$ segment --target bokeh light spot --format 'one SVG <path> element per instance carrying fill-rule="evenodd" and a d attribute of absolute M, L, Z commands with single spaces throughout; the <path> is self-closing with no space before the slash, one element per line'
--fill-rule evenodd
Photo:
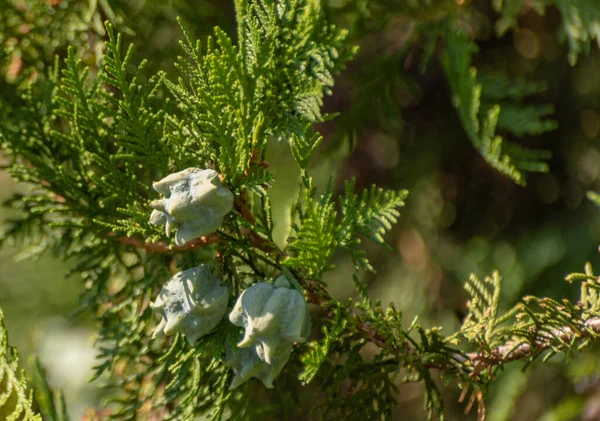
<path fill-rule="evenodd" d="M 514 38 L 514 44 L 517 51 L 522 57 L 529 59 L 534 59 L 539 57 L 541 49 L 540 42 L 539 38 L 536 33 L 529 29 L 523 28 L 516 32 Z"/>
<path fill-rule="evenodd" d="M 596 111 L 589 109 L 583 109 L 580 114 L 580 122 L 581 128 L 585 136 L 591 139 L 595 139 L 600 131 L 600 115 Z"/>

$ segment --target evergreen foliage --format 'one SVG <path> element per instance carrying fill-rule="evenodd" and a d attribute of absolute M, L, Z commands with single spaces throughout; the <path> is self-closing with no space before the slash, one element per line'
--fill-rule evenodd
<path fill-rule="evenodd" d="M 61 391 L 53 390 L 49 387 L 46 371 L 38 358 L 32 358 L 30 362 L 33 371 L 32 378 L 32 383 L 35 394 L 35 401 L 39 407 L 39 411 L 43 420 L 56 421 L 70 421 L 64 395 Z"/>
<path fill-rule="evenodd" d="M 30 191 L 17 194 L 5 204 L 18 212 L 0 242 L 24 242 L 31 257 L 49 250 L 72 264 L 71 276 L 84 284 L 78 312 L 90 315 L 98 326 L 96 379 L 104 375 L 116 390 L 109 399 L 110 419 L 125 420 L 152 418 L 189 420 L 202 413 L 214 420 L 285 418 L 310 414 L 318 419 L 391 419 L 398 402 L 398 380 L 423 384 L 425 410 L 431 419 L 445 419 L 441 382 L 458 384 L 467 412 L 476 404 L 478 419 L 486 418 L 485 394 L 498 373 L 513 361 L 547 360 L 556 354 L 573 355 L 600 337 L 600 284 L 589 263 L 584 272 L 567 275 L 568 282 L 581 282 L 579 301 L 528 296 L 506 311 L 501 299 L 501 277 L 497 271 L 482 280 L 473 274 L 466 284 L 468 314 L 456 332 L 446 335 L 440 327 L 426 327 L 416 318 L 408 324 L 397 307 L 371 301 L 362 277 L 375 271 L 361 239 L 389 248 L 385 237 L 398 221 L 409 191 L 371 187 L 358 192 L 356 179 L 345 182 L 344 192 L 338 194 L 332 177 L 326 186 L 316 185 L 312 164 L 325 137 L 318 130 L 335 115 L 324 112 L 324 96 L 331 94 L 335 79 L 358 51 L 349 32 L 333 24 L 331 9 L 314 0 L 235 0 L 236 38 L 218 27 L 201 43 L 181 19 L 182 55 L 175 60 L 177 75 L 166 69 L 155 72 L 150 61 L 136 59 L 135 47 L 123 39 L 136 31 L 119 17 L 129 2 L 64 2 L 49 26 L 36 25 L 56 4 L 0 0 L 0 87 L 8 93 L 0 101 L 0 143 L 13 179 L 26 183 Z M 486 162 L 518 185 L 525 185 L 527 172 L 548 172 L 549 151 L 521 146 L 512 137 L 534 136 L 556 129 L 552 105 L 531 101 L 546 90 L 546 85 L 474 67 L 477 46 L 461 25 L 464 11 L 454 1 L 394 3 L 393 12 L 421 21 L 415 38 L 425 43 L 422 65 L 438 58 L 464 133 Z M 149 305 L 173 273 L 207 263 L 231 290 L 228 312 L 245 288 L 284 275 L 313 307 L 314 334 L 304 343 L 296 343 L 289 362 L 275 382 L 274 392 L 266 392 L 255 380 L 230 391 L 232 375 L 226 356 L 240 340 L 240 330 L 225 317 L 217 327 L 190 345 L 182 335 L 152 337 L 159 322 Z M 153 182 L 190 167 L 215 169 L 235 198 L 233 209 L 216 232 L 178 246 L 149 221 Z M 267 150 L 276 142 L 288 144 L 300 175 L 290 214 L 290 234 L 282 246 L 275 241 L 270 191 L 278 175 L 267 161 Z M 9 347 L 0 311 L 0 403 L 15 406 L 10 419 L 42 419 L 32 410 L 33 400 L 13 349 Z M 540 12 L 552 2 L 564 16 L 563 29 L 572 62 L 598 37 L 599 9 L 587 0 L 568 2 L 533 1 Z M 353 266 L 352 281 L 358 300 L 336 298 L 327 290 L 326 274 L 334 270 L 333 257 L 340 250 L 349 253 Z M 62 396 L 50 393 L 41 365 L 34 365 L 35 397 L 44 419 L 67 420 Z M 391 3 L 377 0 L 370 5 L 356 0 L 340 7 L 340 14 L 355 16 L 353 31 L 372 13 Z M 514 27 L 523 1 L 493 2 L 501 17 L 496 26 L 502 32 Z M 378 349 L 369 356 L 365 351 L 368 344 Z M 588 194 L 598 204 L 598 194 Z M 72 29 L 61 33 L 61 24 Z"/>
<path fill-rule="evenodd" d="M 505 90 L 511 83 L 503 76 L 486 75 L 486 84 L 482 85 L 477 79 L 477 70 L 471 66 L 471 53 L 473 48 L 466 33 L 450 27 L 444 35 L 446 47 L 441 61 L 453 94 L 453 100 L 462 124 L 469 138 L 487 163 L 518 184 L 525 184 L 526 180 L 525 171 L 534 172 L 548 172 L 548 165 L 543 161 L 550 158 L 549 151 L 528 149 L 506 141 L 497 133 L 497 129 L 508 130 L 518 136 L 525 134 L 539 134 L 557 127 L 552 121 L 543 118 L 553 111 L 551 106 L 526 106 L 510 102 L 505 106 L 500 105 L 495 101 L 518 99 L 539 91 L 538 85 L 524 82 L 511 86 L 511 90 Z"/>
<path fill-rule="evenodd" d="M 41 416 L 32 409 L 33 393 L 29 388 L 24 370 L 19 369 L 19 361 L 17 351 L 8 344 L 8 337 L 4 323 L 4 316 L 0 309 L 0 409 L 8 409 L 7 420 L 14 421 L 21 419 L 28 421 L 41 421 Z"/>
<path fill-rule="evenodd" d="M 559 34 L 560 38 L 567 43 L 569 50 L 569 61 L 574 65 L 580 53 L 589 53 L 593 40 L 600 44 L 600 13 L 594 0 L 533 0 L 528 6 L 542 15 L 549 6 L 555 6 L 559 11 L 563 20 Z M 493 4 L 502 15 L 495 25 L 498 33 L 502 34 L 510 28 L 516 27 L 518 15 L 524 6 L 524 0 L 496 0 Z"/>

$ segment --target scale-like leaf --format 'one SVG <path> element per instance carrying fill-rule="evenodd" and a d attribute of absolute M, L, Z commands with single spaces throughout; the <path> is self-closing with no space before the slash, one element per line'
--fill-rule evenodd
<path fill-rule="evenodd" d="M 4 316 L 0 308 L 0 410 L 7 415 L 7 421 L 15 421 L 19 420 L 28 421 L 42 421 L 41 416 L 32 410 L 33 395 L 27 383 L 27 379 L 24 370 L 19 369 L 19 361 L 17 351 L 9 345 L 7 332 L 4 323 Z"/>

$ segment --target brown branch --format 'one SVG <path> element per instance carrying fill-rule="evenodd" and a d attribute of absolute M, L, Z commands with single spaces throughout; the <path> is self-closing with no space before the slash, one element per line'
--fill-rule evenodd
<path fill-rule="evenodd" d="M 484 370 L 489 370 L 502 364 L 530 357 L 549 349 L 558 340 L 565 343 L 569 343 L 574 339 L 584 339 L 590 336 L 590 331 L 600 335 L 600 317 L 593 317 L 584 322 L 581 330 L 577 331 L 570 327 L 558 328 L 549 333 L 543 332 L 535 336 L 531 343 L 514 340 L 488 351 L 482 350 L 465 354 L 458 352 L 452 354 L 452 361 L 424 361 L 418 358 L 423 367 L 444 370 L 454 368 L 469 361 L 474 369 L 474 373 L 479 373 Z M 164 242 L 146 243 L 137 238 L 122 236 L 117 238 L 120 243 L 129 246 L 143 249 L 151 253 L 170 253 L 195 249 L 200 246 L 218 243 L 222 241 L 218 234 L 214 233 L 191 241 L 182 246 L 171 247 Z M 329 307 L 334 300 L 323 285 L 313 280 L 303 280 L 308 302 L 323 308 Z M 382 335 L 368 322 L 362 320 L 356 315 L 356 325 L 359 332 L 369 341 L 383 349 L 390 346 Z M 253 246 L 272 251 L 265 240 L 259 237 L 252 230 L 246 229 L 242 233 L 249 238 Z M 419 356 L 419 351 L 406 340 L 402 347 L 405 355 Z M 108 236 L 115 237 L 113 232 Z"/>
<path fill-rule="evenodd" d="M 476 374 L 502 364 L 530 357 L 550 349 L 557 339 L 564 343 L 568 343 L 575 339 L 583 339 L 589 337 L 591 331 L 600 335 L 600 317 L 593 317 L 584 322 L 581 330 L 577 331 L 570 327 L 557 328 L 550 332 L 543 332 L 535 336 L 531 343 L 514 340 L 488 351 L 482 350 L 465 354 L 459 352 L 453 353 L 451 361 L 423 361 L 419 356 L 419 352 L 412 344 L 405 340 L 402 346 L 404 355 L 416 356 L 424 368 L 431 368 L 443 370 L 456 368 L 469 361 L 474 369 L 473 373 Z M 164 242 L 152 243 L 146 243 L 136 238 L 123 236 L 118 238 L 119 243 L 133 247 L 140 248 L 152 253 L 168 253 L 191 250 L 201 246 L 218 243 L 222 241 L 216 232 L 189 242 L 182 246 L 171 247 Z M 334 300 L 323 285 L 313 280 L 304 280 L 300 282 L 305 286 L 308 302 L 324 308 L 329 307 Z M 370 323 L 366 322 L 355 316 L 357 329 L 369 341 L 383 349 L 390 346 L 385 339 Z M 259 236 L 249 228 L 242 228 L 242 234 L 250 239 L 252 245 L 267 252 L 273 251 L 268 241 Z M 242 217 L 254 225 L 256 220 L 246 202 L 245 194 L 243 192 L 234 202 L 236 208 Z M 281 257 L 285 257 L 285 253 L 278 248 L 274 247 Z M 109 236 L 116 236 L 113 232 Z"/>
<path fill-rule="evenodd" d="M 301 283 L 305 286 L 305 288 L 307 295 L 307 301 L 318 306 L 325 306 L 330 303 L 332 299 L 328 292 L 323 285 L 313 280 L 305 280 Z"/>
<path fill-rule="evenodd" d="M 469 361 L 474 368 L 474 373 L 479 373 L 484 370 L 489 370 L 502 364 L 530 357 L 550 349 L 557 340 L 568 343 L 575 339 L 585 339 L 593 333 L 600 334 L 600 317 L 591 317 L 584 322 L 581 330 L 577 331 L 570 327 L 566 327 L 554 329 L 551 333 L 543 332 L 535 336 L 532 343 L 514 340 L 488 351 L 480 351 L 464 354 L 457 352 L 451 355 L 453 361 L 444 362 L 440 361 L 421 361 L 422 367 L 444 370 L 452 369 Z M 302 283 L 306 288 L 308 302 L 326 308 L 333 300 L 324 287 L 316 281 L 309 280 Z M 382 335 L 369 323 L 363 321 L 356 317 L 357 329 L 363 334 L 364 338 L 383 349 L 390 346 Z M 404 342 L 403 351 L 410 355 L 417 356 L 418 352 L 410 343 Z"/>
<path fill-rule="evenodd" d="M 213 233 L 190 241 L 181 246 L 171 246 L 164 242 L 150 243 L 146 243 L 142 240 L 134 237 L 121 236 L 117 238 L 120 243 L 131 247 L 143 249 L 151 253 L 171 253 L 192 250 L 198 247 L 207 245 L 220 243 L 222 241 L 220 237 L 217 233 Z M 265 251 L 271 251 L 267 244 L 269 242 L 261 237 L 249 228 L 241 228 L 242 234 L 248 238 L 252 246 L 263 249 Z M 235 199 L 235 203 L 236 207 L 243 218 L 254 224 L 257 222 L 246 203 L 245 195 L 243 192 L 239 197 Z M 108 237 L 116 237 L 116 233 L 109 233 Z"/>
<path fill-rule="evenodd" d="M 246 191 L 240 193 L 238 197 L 235 197 L 234 204 L 241 216 L 252 224 L 256 224 L 256 220 L 251 211 L 246 201 Z"/>
<path fill-rule="evenodd" d="M 221 239 L 218 234 L 213 233 L 208 235 L 192 240 L 181 246 L 171 246 L 165 242 L 147 243 L 137 238 L 124 236 L 117 237 L 118 242 L 131 247 L 143 249 L 151 253 L 169 253 L 192 250 L 200 246 L 219 243 Z M 108 237 L 116 237 L 116 233 L 109 233 Z"/>
<path fill-rule="evenodd" d="M 569 343 L 574 339 L 584 339 L 590 336 L 590 331 L 600 335 L 600 317 L 592 317 L 583 322 L 582 331 L 575 331 L 570 327 L 555 328 L 551 333 L 546 333 L 535 337 L 532 343 L 525 343 L 521 341 L 512 341 L 504 345 L 496 347 L 487 353 L 475 352 L 467 354 L 468 359 L 472 361 L 476 369 L 490 368 L 497 365 L 529 357 L 549 349 L 553 343 L 558 340 L 565 343 Z"/>
<path fill-rule="evenodd" d="M 312 280 L 306 280 L 302 282 L 306 289 L 307 296 L 307 300 L 309 303 L 317 305 L 321 307 L 327 307 L 332 302 L 332 298 L 324 286 L 316 281 Z M 366 339 L 373 343 L 381 348 L 387 348 L 388 346 L 383 337 L 376 330 L 372 328 L 371 324 L 363 321 L 356 317 L 356 321 L 358 330 L 363 333 Z"/>
<path fill-rule="evenodd" d="M 213 244 L 217 244 L 223 241 L 216 232 L 190 241 L 181 246 L 171 246 L 165 242 L 147 243 L 140 239 L 133 237 L 122 236 L 118 237 L 112 232 L 107 234 L 110 237 L 117 237 L 118 242 L 131 247 L 143 249 L 151 253 L 170 253 L 193 250 L 198 247 Z M 241 233 L 249 239 L 252 246 L 259 248 L 267 252 L 272 250 L 268 241 L 259 236 L 251 230 L 246 228 L 242 228 Z"/>

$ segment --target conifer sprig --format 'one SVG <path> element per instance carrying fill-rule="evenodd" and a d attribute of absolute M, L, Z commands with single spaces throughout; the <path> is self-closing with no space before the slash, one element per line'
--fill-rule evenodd
<path fill-rule="evenodd" d="M 290 252 L 293 254 L 285 260 L 286 266 L 304 271 L 309 279 L 321 280 L 324 273 L 334 268 L 329 261 L 338 244 L 336 236 L 337 223 L 336 218 L 337 214 L 332 197 L 331 186 L 317 199 L 313 198 L 314 189 L 310 183 L 304 191 L 303 205 L 298 204 L 297 209 L 300 223 L 294 227 L 296 234 L 288 239 Z"/>
<path fill-rule="evenodd" d="M 534 0 L 526 5 L 542 15 L 551 6 L 556 7 L 562 16 L 561 29 L 559 33 L 560 40 L 567 44 L 569 51 L 568 57 L 571 64 L 575 65 L 579 56 L 584 53 L 588 53 L 594 41 L 600 43 L 600 11 L 595 0 Z M 501 35 L 509 29 L 517 27 L 519 15 L 525 4 L 524 0 L 502 0 L 494 2 L 495 8 L 503 15 L 496 23 L 496 32 Z"/>
<path fill-rule="evenodd" d="M 568 355 L 583 348 L 600 337 L 600 306 L 598 280 L 588 263 L 584 273 L 568 275 L 567 282 L 582 281 L 580 300 L 575 305 L 567 300 L 558 302 L 549 298 L 525 297 L 523 302 L 503 313 L 499 312 L 501 276 L 496 273 L 482 281 L 473 275 L 465 285 L 465 289 L 472 296 L 468 304 L 469 313 L 459 332 L 445 337 L 437 328 L 425 330 L 414 321 L 407 327 L 403 327 L 401 314 L 392 306 L 384 310 L 379 302 L 374 306 L 364 301 L 358 306 L 364 311 L 362 315 L 355 314 L 348 305 L 337 302 L 329 296 L 324 297 L 316 283 L 305 285 L 314 293 L 308 295 L 314 303 L 331 309 L 329 322 L 323 330 L 324 338 L 317 344 L 311 344 L 311 348 L 301 358 L 306 367 L 300 378 L 307 382 L 315 378 L 329 379 L 329 393 L 334 393 L 343 377 L 337 378 L 338 367 L 323 356 L 326 349 L 331 353 L 352 353 L 352 343 L 362 338 L 377 345 L 381 349 L 375 360 L 395 365 L 396 369 L 386 373 L 394 380 L 401 366 L 411 374 L 405 380 L 424 382 L 426 388 L 425 403 L 432 417 L 443 420 L 443 405 L 439 388 L 432 378 L 432 370 L 441 372 L 445 379 L 458 379 L 463 388 L 463 396 L 470 395 L 468 409 L 476 401 L 479 420 L 485 417 L 483 393 L 494 377 L 494 373 L 508 363 L 520 360 L 530 363 L 541 356 L 544 361 L 558 354 Z M 392 407 L 388 406 L 373 414 L 384 417 Z"/>
<path fill-rule="evenodd" d="M 182 44 L 187 57 L 179 60 L 178 67 L 187 79 L 174 83 L 165 78 L 165 83 L 171 93 L 187 112 L 170 115 L 169 121 L 181 130 L 194 136 L 188 141 L 192 150 L 203 151 L 203 155 L 196 158 L 204 162 L 214 162 L 233 190 L 250 189 L 269 183 L 271 176 L 262 164 L 268 138 L 289 139 L 294 150 L 303 143 L 302 154 L 315 149 L 320 136 L 311 134 L 309 124 L 323 120 L 320 111 L 323 95 L 329 92 L 334 78 L 355 50 L 344 45 L 345 32 L 328 24 L 323 20 L 318 2 L 276 2 L 254 1 L 236 1 L 236 14 L 238 22 L 238 45 L 234 45 L 224 32 L 217 30 L 214 38 L 209 38 L 203 49 L 199 42 L 194 42 L 184 27 L 186 42 Z"/>
<path fill-rule="evenodd" d="M 361 235 L 380 245 L 385 245 L 383 236 L 392 226 L 400 215 L 398 209 L 404 206 L 404 201 L 409 193 L 405 190 L 397 191 L 387 191 L 374 186 L 369 190 L 364 190 L 360 198 L 354 191 L 354 180 L 347 182 L 345 195 L 339 198 L 341 218 L 338 218 L 338 210 L 335 205 L 330 186 L 318 199 L 314 198 L 314 189 L 312 179 L 308 177 L 301 191 L 303 195 L 296 205 L 299 223 L 293 226 L 296 234 L 288 239 L 290 256 L 285 259 L 286 266 L 302 271 L 308 279 L 320 281 L 324 273 L 334 268 L 329 263 L 332 254 L 338 246 L 348 251 L 351 255 L 357 268 L 374 271 L 363 250 L 359 248 Z"/>
<path fill-rule="evenodd" d="M 33 393 L 30 389 L 24 370 L 19 369 L 19 361 L 17 351 L 8 345 L 8 337 L 6 329 L 4 325 L 4 316 L 0 308 L 0 409 L 7 417 L 7 421 L 15 421 L 19 420 L 30 421 L 42 421 L 41 416 L 32 409 Z"/>
<path fill-rule="evenodd" d="M 508 128 L 517 135 L 527 134 L 538 134 L 554 128 L 556 123 L 542 119 L 553 109 L 546 107 L 527 107 L 511 105 L 503 107 L 497 103 L 485 103 L 485 88 L 477 79 L 477 70 L 471 64 L 471 55 L 475 47 L 464 32 L 450 26 L 444 35 L 445 47 L 442 56 L 442 64 L 452 91 L 454 105 L 457 110 L 459 117 L 469 139 L 488 164 L 518 184 L 523 185 L 527 182 L 525 172 L 548 172 L 548 166 L 544 161 L 551 157 L 548 151 L 530 149 L 508 142 L 497 133 L 497 129 Z M 509 97 L 521 96 L 536 89 L 533 85 L 523 87 L 523 91 L 519 94 L 510 91 L 502 97 L 498 85 L 502 85 L 504 81 L 500 79 L 496 84 L 496 89 L 491 92 L 490 99 L 496 99 Z M 503 115 L 504 107 L 508 111 Z"/>

